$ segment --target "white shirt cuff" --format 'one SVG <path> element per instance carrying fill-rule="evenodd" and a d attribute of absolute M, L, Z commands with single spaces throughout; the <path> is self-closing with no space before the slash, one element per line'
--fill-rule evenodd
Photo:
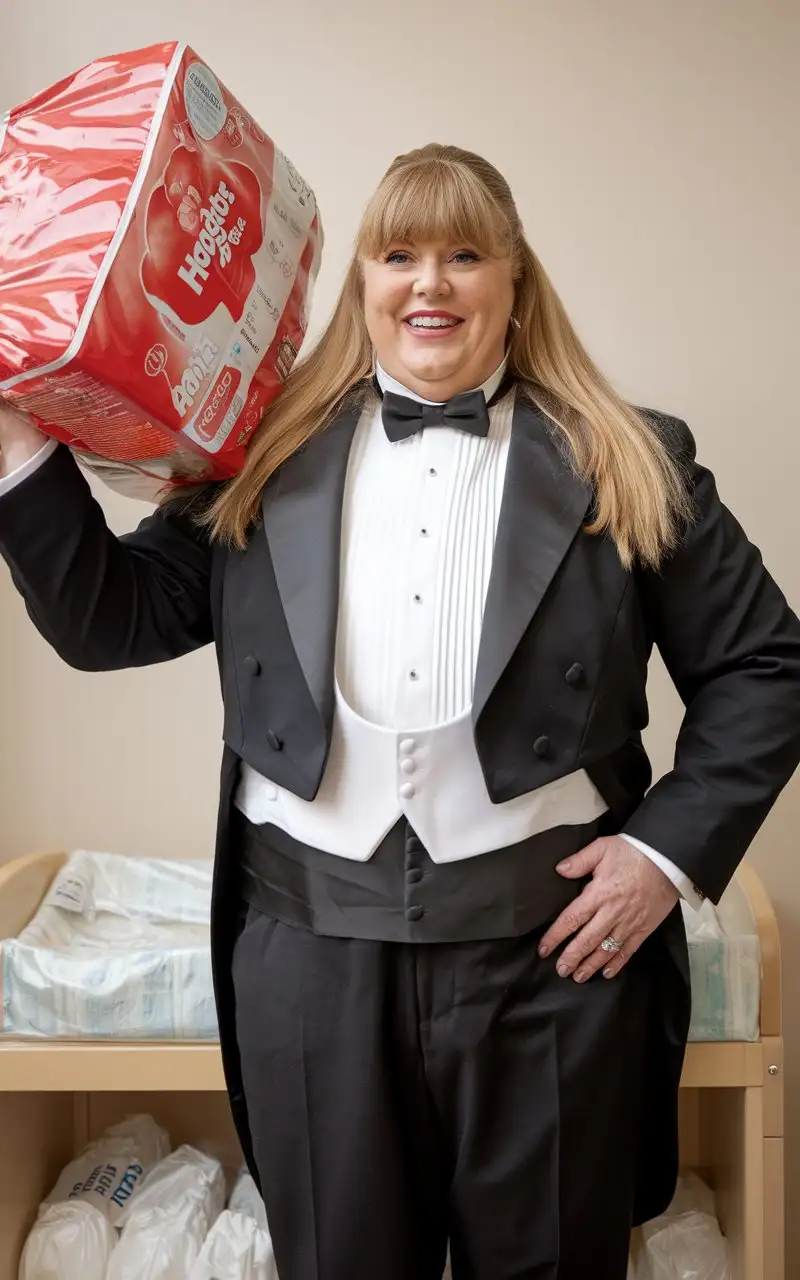
<path fill-rule="evenodd" d="M 4 477 L 0 478 L 0 499 L 35 472 L 52 454 L 58 448 L 58 441 L 51 438 L 27 461 Z"/>
<path fill-rule="evenodd" d="M 703 896 L 687 875 L 671 861 L 641 841 L 620 831 L 622 838 L 635 847 L 646 856 L 669 878 L 686 902 L 697 911 L 702 906 Z"/>

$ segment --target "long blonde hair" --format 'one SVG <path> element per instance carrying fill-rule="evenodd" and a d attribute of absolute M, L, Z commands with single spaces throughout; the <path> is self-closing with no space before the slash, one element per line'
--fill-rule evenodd
<path fill-rule="evenodd" d="M 431 144 L 395 158 L 366 208 L 343 286 L 330 323 L 311 352 L 296 363 L 253 438 L 242 472 L 220 489 L 201 518 L 213 537 L 242 548 L 258 516 L 263 487 L 276 469 L 349 403 L 358 404 L 372 393 L 368 380 L 374 368 L 374 355 L 364 316 L 362 261 L 379 256 L 393 242 L 445 240 L 471 246 L 482 254 L 512 258 L 515 302 L 508 338 L 508 372 L 518 380 L 518 394 L 528 395 L 552 423 L 569 463 L 595 490 L 594 519 L 585 532 L 611 535 L 626 569 L 636 562 L 655 568 L 679 540 L 682 525 L 693 514 L 682 467 L 652 422 L 618 396 L 583 347 L 549 278 L 527 241 L 508 183 L 483 157 L 453 146 Z"/>

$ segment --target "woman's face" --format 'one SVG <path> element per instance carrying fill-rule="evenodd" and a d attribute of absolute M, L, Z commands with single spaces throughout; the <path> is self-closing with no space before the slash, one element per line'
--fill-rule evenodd
<path fill-rule="evenodd" d="M 507 333 L 515 296 L 511 260 L 483 257 L 468 246 L 456 243 L 396 243 L 391 244 L 379 258 L 364 260 L 364 318 L 380 364 L 391 376 L 427 400 L 443 401 L 460 392 L 480 386 L 493 373 L 504 357 Z"/>

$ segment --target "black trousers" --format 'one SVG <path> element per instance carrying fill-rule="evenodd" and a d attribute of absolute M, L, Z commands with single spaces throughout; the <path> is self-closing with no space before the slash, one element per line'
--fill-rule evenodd
<path fill-rule="evenodd" d="M 540 961 L 536 948 L 544 929 L 516 937 L 476 942 L 416 944 L 327 937 L 249 908 L 233 954 L 236 1025 L 251 1133 L 281 1280 L 440 1280 L 450 1239 L 453 1280 L 625 1280 L 644 1090 L 645 1046 L 652 980 L 646 959 L 637 954 L 614 981 L 596 976 L 583 985 L 557 977 L 554 957 Z"/>

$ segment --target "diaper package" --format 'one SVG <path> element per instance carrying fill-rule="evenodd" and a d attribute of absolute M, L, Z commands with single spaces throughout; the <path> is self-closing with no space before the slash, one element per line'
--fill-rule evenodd
<path fill-rule="evenodd" d="M 17 1280 L 60 1280 L 67 1276 L 80 1277 L 80 1280 L 106 1280 L 107 1267 L 117 1240 L 117 1233 L 104 1214 L 92 1205 L 81 1201 L 44 1205 L 23 1249 Z"/>
<path fill-rule="evenodd" d="M 91 1205 L 102 1213 L 112 1225 L 116 1224 L 143 1183 L 149 1171 L 158 1165 L 169 1152 L 169 1137 L 150 1116 L 140 1115 L 131 1117 L 109 1128 L 98 1141 L 90 1144 L 63 1171 L 53 1189 L 46 1199 L 47 1204 L 81 1201 Z"/>
<path fill-rule="evenodd" d="M 190 1280 L 278 1280 L 270 1236 L 252 1217 L 225 1210 L 217 1220 L 208 1235 L 190 1272 Z"/>
<path fill-rule="evenodd" d="M 119 1219 L 120 1237 L 109 1261 L 106 1280 L 187 1280 L 210 1230 L 223 1210 L 225 1195 L 225 1180 L 221 1163 L 214 1158 L 188 1145 L 178 1148 L 152 1169 L 138 1194 Z"/>
<path fill-rule="evenodd" d="M 210 863 L 139 858 L 77 850 L 71 854 L 55 878 L 37 913 L 17 938 L 0 941 L 0 976 L 3 1000 L 0 1028 L 5 1034 L 27 1037 L 147 1040 L 180 1039 L 212 1040 L 218 1036 L 212 981 L 209 930 L 212 872 Z"/>
<path fill-rule="evenodd" d="M 172 42 L 97 60 L 12 111 L 0 123 L 0 397 L 33 414 L 45 432 L 72 447 L 81 460 L 115 487 L 151 499 L 167 484 L 234 475 L 243 465 L 246 445 L 265 408 L 279 392 L 303 340 L 324 238 L 315 197 L 296 169 L 205 62 L 186 45 Z"/>
<path fill-rule="evenodd" d="M 148 1115 L 131 1117 L 109 1128 L 100 1139 L 90 1144 L 65 1167 L 52 1190 L 42 1205 L 24 1247 L 19 1270 L 19 1280 L 61 1280 L 66 1276 L 90 1280 L 106 1280 L 107 1270 L 118 1239 L 116 1225 L 123 1221 L 123 1212 L 134 1200 L 151 1169 L 157 1168 L 169 1149 L 169 1136 Z"/>
<path fill-rule="evenodd" d="M 758 1040 L 761 981 L 760 944 L 754 925 L 750 926 L 735 913 L 740 890 L 733 884 L 717 908 L 707 899 L 697 912 L 682 903 L 687 935 L 692 993 L 692 1005 L 689 1040 L 694 1042 L 738 1040 L 753 1041 Z"/>

